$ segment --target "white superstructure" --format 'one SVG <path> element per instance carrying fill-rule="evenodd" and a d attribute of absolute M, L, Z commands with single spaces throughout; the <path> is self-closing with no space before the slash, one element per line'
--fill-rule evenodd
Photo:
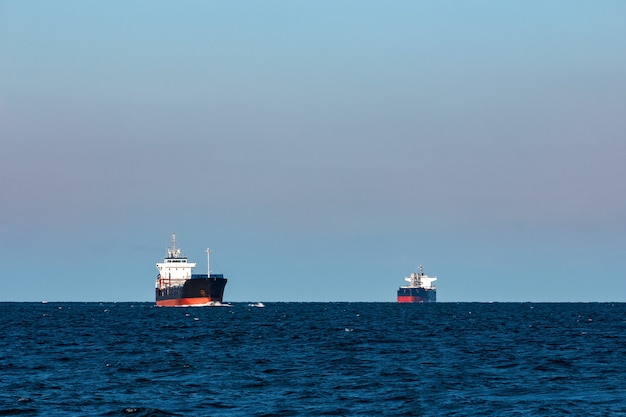
<path fill-rule="evenodd" d="M 418 273 L 413 272 L 410 276 L 405 278 L 405 281 L 409 282 L 409 285 L 400 287 L 403 288 L 415 288 L 436 289 L 436 286 L 432 283 L 437 280 L 437 277 L 429 277 L 423 273 L 423 266 L 420 264 Z"/>
<path fill-rule="evenodd" d="M 196 263 L 188 262 L 187 256 L 181 255 L 181 250 L 176 247 L 176 235 L 172 234 L 172 244 L 167 250 L 167 256 L 165 257 L 163 262 L 156 263 L 156 267 L 159 272 L 159 274 L 157 278 L 156 287 L 160 289 L 177 286 L 182 286 L 186 280 L 190 279 L 192 274 L 192 270 L 196 265 Z"/>

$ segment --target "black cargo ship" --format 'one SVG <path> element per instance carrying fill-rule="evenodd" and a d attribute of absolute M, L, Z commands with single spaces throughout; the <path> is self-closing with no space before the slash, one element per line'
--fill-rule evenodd
<path fill-rule="evenodd" d="M 432 283 L 438 279 L 435 277 L 429 277 L 423 273 L 423 268 L 420 264 L 418 273 L 413 273 L 404 280 L 409 282 L 409 285 L 400 287 L 397 292 L 397 301 L 403 303 L 417 303 L 436 302 L 436 286 Z"/>
<path fill-rule="evenodd" d="M 156 280 L 155 297 L 157 306 L 186 306 L 219 305 L 223 300 L 223 294 L 227 281 L 222 274 L 210 274 L 210 250 L 207 249 L 208 274 L 192 274 L 192 270 L 197 264 L 188 262 L 187 256 L 181 256 L 181 251 L 176 246 L 176 236 L 172 234 L 172 245 L 168 249 L 163 262 L 155 264 L 159 272 Z"/>

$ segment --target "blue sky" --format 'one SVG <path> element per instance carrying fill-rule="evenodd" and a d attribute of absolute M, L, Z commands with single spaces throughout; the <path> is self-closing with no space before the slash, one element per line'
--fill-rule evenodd
<path fill-rule="evenodd" d="M 421 263 L 429 275 L 438 275 L 438 301 L 626 301 L 626 3 L 621 1 L 493 1 L 299 1 L 168 2 L 0 1 L 0 301 L 152 301 L 157 261 L 162 260 L 172 232 L 189 258 L 206 270 L 205 247 L 213 249 L 212 269 L 229 277 L 225 301 L 394 301 L 397 287 Z"/>

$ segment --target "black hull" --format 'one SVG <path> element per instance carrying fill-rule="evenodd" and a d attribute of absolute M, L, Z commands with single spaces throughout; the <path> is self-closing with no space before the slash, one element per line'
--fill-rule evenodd
<path fill-rule="evenodd" d="M 212 302 L 222 302 L 224 290 L 227 282 L 227 279 L 220 275 L 212 275 L 208 278 L 206 274 L 202 275 L 194 275 L 181 286 L 159 289 L 155 290 L 156 304 L 165 306 L 172 305 L 187 305 L 202 304 Z"/>
<path fill-rule="evenodd" d="M 436 302 L 436 290 L 432 289 L 418 288 L 404 288 L 400 287 L 397 293 L 397 302 L 416 303 L 425 303 Z"/>

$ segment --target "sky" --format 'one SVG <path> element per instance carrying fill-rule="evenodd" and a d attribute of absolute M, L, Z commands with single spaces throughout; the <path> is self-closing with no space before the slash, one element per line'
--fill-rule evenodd
<path fill-rule="evenodd" d="M 206 273 L 206 247 L 212 248 L 211 271 L 228 277 L 224 301 L 307 301 L 395 302 L 397 288 L 422 264 L 426 274 L 437 277 L 437 300 L 443 302 L 626 302 L 626 1 L 502 1 L 157 1 L 0 1 L 0 301 L 154 301 L 155 262 L 161 262 L 174 232 L 184 253 Z"/>

